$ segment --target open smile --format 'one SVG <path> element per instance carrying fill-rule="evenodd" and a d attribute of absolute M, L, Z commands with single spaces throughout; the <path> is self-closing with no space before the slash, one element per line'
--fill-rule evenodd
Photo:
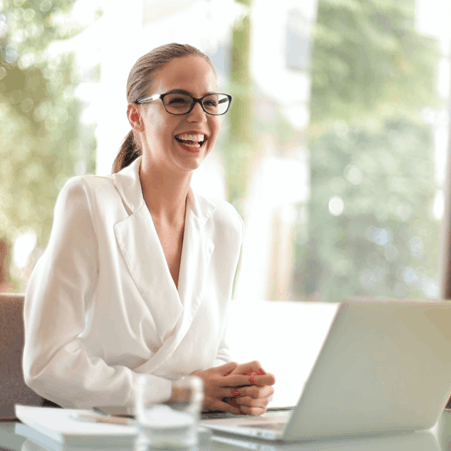
<path fill-rule="evenodd" d="M 207 140 L 208 139 L 206 135 L 201 133 L 184 133 L 175 136 L 176 141 L 181 145 L 181 147 L 188 151 L 196 153 L 199 152 Z"/>

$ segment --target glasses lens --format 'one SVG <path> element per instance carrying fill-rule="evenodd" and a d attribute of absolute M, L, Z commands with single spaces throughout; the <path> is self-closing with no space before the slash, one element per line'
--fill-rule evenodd
<path fill-rule="evenodd" d="M 204 109 L 210 114 L 217 115 L 221 115 L 227 112 L 229 106 L 230 100 L 226 95 L 220 94 L 213 94 L 205 97 L 202 101 Z"/>
<path fill-rule="evenodd" d="M 190 96 L 182 94 L 176 93 L 171 94 L 167 94 L 164 98 L 164 104 L 167 111 L 174 114 L 183 114 L 189 111 L 191 107 L 193 100 Z"/>

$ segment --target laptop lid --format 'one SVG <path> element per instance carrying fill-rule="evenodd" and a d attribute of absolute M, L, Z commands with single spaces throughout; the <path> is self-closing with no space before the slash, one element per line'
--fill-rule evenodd
<path fill-rule="evenodd" d="M 270 439 L 297 440 L 397 432 L 430 428 L 437 421 L 451 392 L 451 305 L 444 302 L 417 302 L 397 301 L 344 302 L 340 304 L 324 344 L 298 401 L 281 436 L 278 430 L 271 434 L 265 418 L 255 418 L 255 424 L 265 422 L 266 433 L 257 435 Z M 254 435 L 251 418 L 226 420 L 221 427 L 223 431 L 226 422 L 231 432 Z M 302 360 L 302 355 L 290 357 Z"/>
<path fill-rule="evenodd" d="M 451 393 L 451 304 L 444 302 L 394 301 L 342 302 L 330 331 L 283 435 L 284 439 L 312 438 L 418 430 L 432 427 L 437 421 Z"/>

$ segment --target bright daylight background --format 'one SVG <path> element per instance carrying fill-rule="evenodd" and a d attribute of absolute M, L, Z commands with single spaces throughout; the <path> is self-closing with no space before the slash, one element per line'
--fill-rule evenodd
<path fill-rule="evenodd" d="M 451 5 L 439 0 L 340 0 L 278 0 L 276 9 L 272 0 L 134 0 L 126 3 L 103 0 L 0 0 L 0 157 L 0 286 L 3 291 L 24 291 L 31 269 L 48 242 L 56 195 L 69 176 L 86 173 L 108 174 L 121 141 L 129 129 L 125 114 L 125 85 L 129 69 L 139 56 L 158 45 L 172 41 L 193 43 L 211 56 L 218 69 L 221 89 L 231 93 L 235 99 L 216 150 L 193 178 L 196 189 L 230 200 L 243 216 L 247 232 L 234 293 L 238 300 L 304 300 L 336 301 L 351 296 L 428 299 L 438 297 L 438 249 L 448 137 L 449 57 Z"/>
<path fill-rule="evenodd" d="M 233 95 L 234 99 L 215 152 L 196 173 L 192 184 L 200 191 L 229 200 L 241 212 L 247 231 L 234 291 L 236 314 L 231 316 L 230 337 L 235 360 L 258 358 L 272 369 L 284 365 L 273 333 L 285 343 L 296 343 L 305 366 L 286 373 L 306 375 L 327 330 L 336 302 L 346 297 L 433 299 L 439 297 L 438 264 L 439 231 L 444 207 L 444 186 L 449 127 L 451 4 L 440 0 L 131 0 L 124 2 L 106 0 L 0 0 L 0 291 L 24 292 L 31 270 L 48 242 L 56 196 L 69 176 L 87 173 L 109 174 L 114 157 L 129 128 L 126 118 L 125 86 L 129 70 L 138 57 L 160 44 L 171 42 L 191 43 L 210 55 L 218 70 L 220 89 Z M 243 346 L 243 332 L 256 337 L 251 346 Z M 247 318 L 258 322 L 253 333 Z M 272 334 L 261 335 L 270 322 Z"/>

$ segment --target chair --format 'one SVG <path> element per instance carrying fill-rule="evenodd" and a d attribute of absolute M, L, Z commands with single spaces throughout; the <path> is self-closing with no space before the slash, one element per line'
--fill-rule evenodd
<path fill-rule="evenodd" d="M 43 404 L 43 399 L 27 386 L 24 381 L 22 369 L 22 359 L 24 340 L 23 308 L 24 298 L 24 294 L 14 294 L 0 293 L 0 420 L 5 419 L 11 419 L 15 418 L 14 407 L 17 403 L 22 404 L 39 406 Z"/>

